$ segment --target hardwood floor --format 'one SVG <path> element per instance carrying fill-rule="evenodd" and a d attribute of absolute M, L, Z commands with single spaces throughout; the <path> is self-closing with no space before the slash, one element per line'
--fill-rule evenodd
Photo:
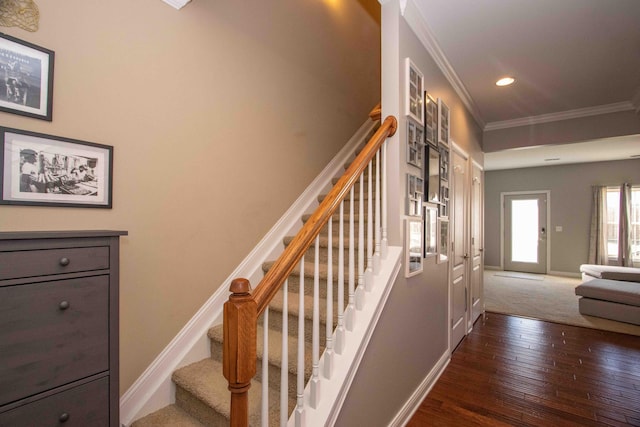
<path fill-rule="evenodd" d="M 640 337 L 492 313 L 487 313 L 478 319 L 473 330 L 454 352 L 450 363 L 407 426 L 640 426 Z"/>

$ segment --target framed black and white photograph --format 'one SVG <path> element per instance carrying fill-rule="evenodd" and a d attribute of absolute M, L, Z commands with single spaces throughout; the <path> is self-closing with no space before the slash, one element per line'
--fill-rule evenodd
<path fill-rule="evenodd" d="M 422 170 L 423 166 L 423 156 L 424 152 L 423 145 L 423 127 L 417 124 L 412 120 L 408 119 L 407 122 L 407 145 L 406 149 L 407 155 L 407 163 L 417 167 Z"/>
<path fill-rule="evenodd" d="M 423 92 L 423 84 L 424 78 L 422 73 L 408 57 L 405 59 L 406 71 L 405 79 L 406 81 L 406 92 L 405 96 L 406 100 L 406 115 L 414 119 L 419 125 L 424 125 Z"/>
<path fill-rule="evenodd" d="M 413 216 L 422 216 L 423 192 L 424 185 L 423 180 L 421 177 L 411 174 L 407 174 L 407 196 L 406 215 Z"/>
<path fill-rule="evenodd" d="M 450 111 L 448 107 L 440 97 L 438 100 L 438 125 L 439 143 L 449 148 L 450 122 Z"/>
<path fill-rule="evenodd" d="M 405 222 L 406 233 L 405 240 L 405 277 L 410 277 L 418 274 L 423 271 L 423 234 L 422 219 L 406 219 Z"/>
<path fill-rule="evenodd" d="M 436 100 L 430 95 L 425 91 L 424 94 L 424 103 L 425 133 L 425 143 L 433 145 L 436 148 L 438 144 L 438 137 L 437 133 L 438 127 L 438 106 Z"/>
<path fill-rule="evenodd" d="M 424 258 L 430 258 L 437 255 L 437 228 L 438 206 L 427 202 L 424 206 Z"/>
<path fill-rule="evenodd" d="M 425 186 L 424 193 L 426 202 L 440 203 L 440 151 L 427 143 L 424 150 L 425 162 L 426 166 L 424 176 L 424 182 Z"/>
<path fill-rule="evenodd" d="M 105 145 L 14 129 L 0 127 L 0 166 L 2 170 L 0 178 L 2 192 L 0 204 L 17 205 L 78 207 L 112 208 L 113 147 Z"/>
<path fill-rule="evenodd" d="M 54 52 L 19 39 L 0 33 L 0 71 L 5 84 L 0 90 L 0 110 L 7 112 L 50 121 L 52 120 L 52 108 L 54 57 Z"/>
<path fill-rule="evenodd" d="M 438 218 L 438 263 L 447 262 L 449 255 L 449 220 L 444 218 Z"/>

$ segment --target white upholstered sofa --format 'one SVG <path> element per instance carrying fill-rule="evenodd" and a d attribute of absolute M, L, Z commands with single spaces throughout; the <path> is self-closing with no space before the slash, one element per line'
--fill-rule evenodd
<path fill-rule="evenodd" d="M 583 264 L 580 269 L 582 275 L 583 283 L 576 287 L 575 292 L 579 297 L 579 310 L 581 314 L 599 317 L 633 324 L 640 325 L 640 268 L 610 266 Z"/>

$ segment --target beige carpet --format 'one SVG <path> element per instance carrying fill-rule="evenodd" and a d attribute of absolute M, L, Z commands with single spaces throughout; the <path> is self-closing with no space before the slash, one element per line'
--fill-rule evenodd
<path fill-rule="evenodd" d="M 544 280 L 534 280 L 500 276 L 502 272 L 486 270 L 484 276 L 484 287 L 485 307 L 486 311 L 516 315 L 567 324 L 630 334 L 640 336 L 640 326 L 579 314 L 577 297 L 574 292 L 574 288 L 581 283 L 581 279 L 546 275 L 540 275 Z"/>

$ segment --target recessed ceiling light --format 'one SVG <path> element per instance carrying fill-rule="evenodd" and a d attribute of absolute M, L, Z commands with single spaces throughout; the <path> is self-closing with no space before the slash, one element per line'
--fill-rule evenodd
<path fill-rule="evenodd" d="M 515 79 L 511 77 L 504 77 L 500 79 L 496 82 L 497 87 L 498 86 L 507 86 L 513 84 L 515 81 Z"/>

